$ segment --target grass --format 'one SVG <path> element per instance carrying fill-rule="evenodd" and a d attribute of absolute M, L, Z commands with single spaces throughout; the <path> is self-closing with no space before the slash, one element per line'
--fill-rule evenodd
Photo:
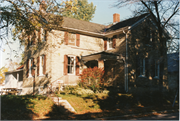
<path fill-rule="evenodd" d="M 17 120 L 22 119 L 29 120 L 33 119 L 35 117 L 43 116 L 47 114 L 51 111 L 52 111 L 52 106 L 54 105 L 51 99 L 48 98 L 43 96 L 27 96 L 29 95 L 24 96 L 8 95 L 5 95 L 1 96 L 1 119 L 3 119 L 12 120 L 10 119 Z"/>
<path fill-rule="evenodd" d="M 64 98 L 62 99 L 65 99 L 70 103 L 77 113 L 78 114 L 83 114 L 89 112 L 97 112 L 101 111 L 99 104 L 93 100 L 97 97 L 96 96 L 90 95 L 77 96 L 75 95 L 70 94 L 66 95 L 65 94 L 61 94 L 57 96 Z M 101 94 L 100 97 L 102 96 Z"/>
<path fill-rule="evenodd" d="M 26 96 L 5 95 L 1 96 L 1 119 L 14 120 L 30 120 L 38 118 L 36 117 L 42 118 L 46 116 L 47 118 L 47 116 L 54 119 L 70 119 L 68 120 L 77 119 L 87 119 L 112 116 L 123 115 L 134 113 L 144 113 L 146 112 L 173 109 L 179 109 L 179 107 L 175 106 L 177 107 L 172 108 L 173 98 L 165 97 L 160 97 L 158 94 L 153 97 L 149 95 L 145 95 L 138 97 L 137 95 L 120 93 L 116 93 L 112 92 L 113 93 L 106 94 L 98 93 L 100 94 L 88 95 L 84 95 L 80 96 L 69 94 L 59 94 L 58 96 L 63 98 L 61 99 L 65 99 L 75 108 L 76 112 L 74 116 L 67 114 L 63 113 L 62 108 L 63 110 L 63 107 L 57 106 L 52 102 L 52 100 L 46 97 L 37 95 L 35 96 L 30 96 L 26 95 Z M 176 104 L 179 103 L 177 99 Z M 169 106 L 164 106 L 167 105 Z"/>

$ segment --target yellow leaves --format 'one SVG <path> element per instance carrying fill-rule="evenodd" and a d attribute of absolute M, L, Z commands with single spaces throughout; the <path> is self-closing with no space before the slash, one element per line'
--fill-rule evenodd
<path fill-rule="evenodd" d="M 2 84 L 4 82 L 5 78 L 5 74 L 4 73 L 8 71 L 8 68 L 2 67 L 0 70 L 0 78 L 1 76 L 0 80 L 0 84 Z"/>
<path fill-rule="evenodd" d="M 35 0 L 32 0 L 32 4 L 34 4 Z"/>

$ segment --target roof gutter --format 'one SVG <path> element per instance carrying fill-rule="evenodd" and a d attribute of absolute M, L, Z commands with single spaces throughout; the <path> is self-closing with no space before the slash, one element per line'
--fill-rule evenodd
<path fill-rule="evenodd" d="M 138 21 L 128 28 L 129 29 L 131 30 L 135 27 L 141 22 L 146 19 L 146 18 L 150 16 L 150 14 L 148 14 L 148 15 L 144 17 Z"/>
<path fill-rule="evenodd" d="M 79 32 L 93 34 L 101 37 L 105 37 L 115 34 L 122 32 L 130 27 L 126 27 L 117 31 L 112 32 L 108 33 L 104 34 L 106 33 L 102 34 L 101 34 L 93 32 L 86 31 L 78 29 L 71 28 L 67 27 L 62 27 L 62 28 L 75 31 L 79 31 Z"/>
<path fill-rule="evenodd" d="M 91 32 L 83 30 L 77 29 L 66 27 L 62 27 L 62 28 L 71 30 L 76 31 L 82 32 L 85 33 L 93 34 L 99 36 L 104 37 L 105 34 L 101 34 L 93 32 Z"/>
<path fill-rule="evenodd" d="M 7 74 L 17 72 L 23 71 L 23 69 L 18 69 L 20 70 L 9 71 L 4 73 Z"/>

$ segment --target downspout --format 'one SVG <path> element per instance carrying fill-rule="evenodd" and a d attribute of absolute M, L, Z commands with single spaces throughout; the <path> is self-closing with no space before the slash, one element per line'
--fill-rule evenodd
<path fill-rule="evenodd" d="M 125 65 L 125 91 L 128 92 L 128 42 L 127 41 L 128 35 L 127 35 L 130 30 L 126 31 L 128 32 L 123 31 L 124 35 L 125 33 L 126 45 L 126 52 Z"/>

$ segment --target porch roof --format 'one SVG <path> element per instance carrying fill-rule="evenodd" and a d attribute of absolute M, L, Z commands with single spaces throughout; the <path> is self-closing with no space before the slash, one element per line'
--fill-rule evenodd
<path fill-rule="evenodd" d="M 103 51 L 101 52 L 95 53 L 83 56 L 81 56 L 81 59 L 85 62 L 95 60 L 104 60 L 102 59 L 111 60 L 115 60 L 119 59 L 120 55 L 119 54 L 111 53 Z"/>

